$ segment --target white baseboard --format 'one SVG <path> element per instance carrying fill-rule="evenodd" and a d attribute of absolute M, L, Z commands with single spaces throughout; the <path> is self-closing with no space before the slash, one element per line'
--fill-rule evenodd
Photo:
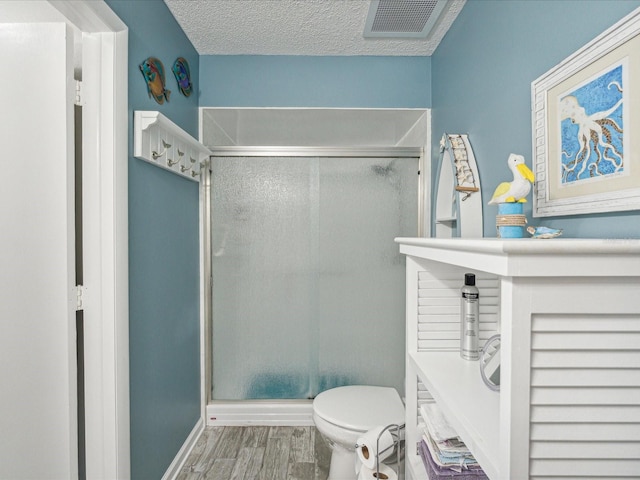
<path fill-rule="evenodd" d="M 314 425 L 312 415 L 312 400 L 251 400 L 249 401 L 236 401 L 229 402 L 215 401 L 207 405 L 206 411 L 207 415 L 207 426 L 237 426 L 260 425 L 303 426 Z"/>
<path fill-rule="evenodd" d="M 197 441 L 204 430 L 205 426 L 202 418 L 200 418 L 187 438 L 179 451 L 163 476 L 161 480 L 174 480 L 180 472 Z"/>

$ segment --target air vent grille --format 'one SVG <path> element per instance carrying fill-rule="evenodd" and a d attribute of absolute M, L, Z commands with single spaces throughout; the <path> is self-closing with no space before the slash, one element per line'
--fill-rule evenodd
<path fill-rule="evenodd" d="M 433 29 L 441 16 L 448 2 L 447 0 L 372 0 L 365 28 L 364 37 L 426 38 Z"/>
<path fill-rule="evenodd" d="M 372 32 L 421 32 L 437 6 L 438 0 L 407 0 L 403 1 L 393 0 L 381 0 L 376 11 L 372 27 Z"/>

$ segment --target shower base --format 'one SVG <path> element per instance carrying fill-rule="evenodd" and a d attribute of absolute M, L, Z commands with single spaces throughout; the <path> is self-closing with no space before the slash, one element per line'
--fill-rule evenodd
<path fill-rule="evenodd" d="M 206 408 L 206 426 L 239 426 L 262 425 L 303 426 L 314 425 L 312 417 L 312 400 L 248 400 L 244 401 L 211 401 Z"/>

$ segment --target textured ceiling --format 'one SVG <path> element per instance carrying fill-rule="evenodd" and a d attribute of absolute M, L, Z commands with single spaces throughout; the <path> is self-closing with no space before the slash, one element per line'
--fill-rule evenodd
<path fill-rule="evenodd" d="M 364 38 L 363 33 L 371 0 L 164 0 L 170 10 L 200 55 L 381 55 L 404 56 L 431 56 L 464 4 L 466 0 L 451 0 L 449 11 L 430 36 L 424 39 Z"/>

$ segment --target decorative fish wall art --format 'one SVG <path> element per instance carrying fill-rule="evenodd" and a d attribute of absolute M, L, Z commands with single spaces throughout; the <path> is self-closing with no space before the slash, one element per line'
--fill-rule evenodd
<path fill-rule="evenodd" d="M 190 71 L 188 61 L 182 57 L 176 59 L 173 65 L 172 70 L 174 74 L 180 91 L 184 96 L 189 97 L 192 92 L 192 85 L 190 77 Z"/>
<path fill-rule="evenodd" d="M 165 86 L 165 74 L 164 67 L 161 61 L 154 57 L 147 57 L 139 66 L 147 86 L 149 96 L 153 98 L 158 104 L 163 104 L 165 100 L 169 102 L 170 91 Z"/>

